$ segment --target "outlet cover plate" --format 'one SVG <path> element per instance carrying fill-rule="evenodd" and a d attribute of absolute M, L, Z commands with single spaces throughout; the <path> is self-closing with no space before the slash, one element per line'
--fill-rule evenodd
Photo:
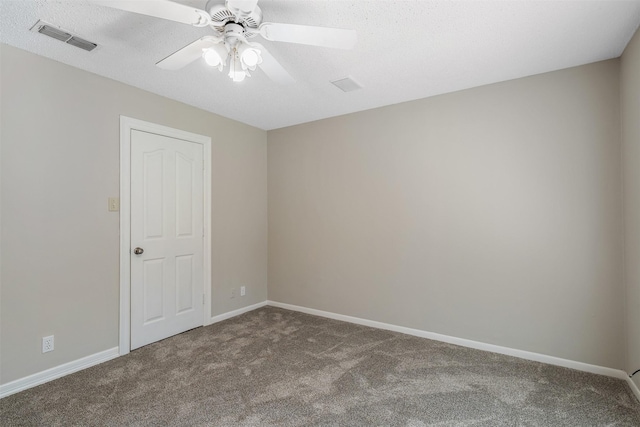
<path fill-rule="evenodd" d="M 51 336 L 43 337 L 42 340 L 42 353 L 44 353 L 49 352 L 54 350 L 54 337 L 53 335 Z"/>

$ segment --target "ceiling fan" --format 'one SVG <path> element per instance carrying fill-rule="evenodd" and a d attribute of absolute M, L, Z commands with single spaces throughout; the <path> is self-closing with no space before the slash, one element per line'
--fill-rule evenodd
<path fill-rule="evenodd" d="M 166 70 L 177 70 L 202 57 L 207 64 L 222 71 L 229 62 L 229 77 L 235 82 L 240 82 L 258 67 L 270 78 L 279 84 L 289 84 L 295 82 L 292 77 L 262 45 L 250 40 L 259 35 L 268 41 L 286 42 L 341 49 L 352 49 L 358 39 L 355 30 L 342 29 L 290 24 L 263 22 L 261 9 L 257 4 L 259 0 L 208 0 L 204 10 L 166 0 L 94 0 L 95 3 L 109 7 L 165 19 L 198 27 L 211 27 L 215 34 L 204 36 L 161 60 L 155 65 Z"/>

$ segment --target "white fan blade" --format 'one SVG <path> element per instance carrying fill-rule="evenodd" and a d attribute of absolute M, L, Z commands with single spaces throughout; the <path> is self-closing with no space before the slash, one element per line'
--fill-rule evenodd
<path fill-rule="evenodd" d="M 260 50 L 262 62 L 258 65 L 265 74 L 272 80 L 281 85 L 287 85 L 295 83 L 294 79 L 282 66 L 261 44 L 252 42 L 251 45 L 256 47 Z"/>
<path fill-rule="evenodd" d="M 236 17 L 243 18 L 249 16 L 255 9 L 259 0 L 226 0 L 225 5 Z"/>
<path fill-rule="evenodd" d="M 192 25 L 203 25 L 207 19 L 210 23 L 210 17 L 208 13 L 203 10 L 166 0 L 93 0 L 94 3 L 113 8 L 155 17 Z"/>
<path fill-rule="evenodd" d="M 159 67 L 166 70 L 175 70 L 180 69 L 192 62 L 202 57 L 203 49 L 206 49 L 220 42 L 220 40 L 210 36 L 205 36 L 182 48 L 155 64 Z"/>
<path fill-rule="evenodd" d="M 355 30 L 351 30 L 310 26 L 292 24 L 272 23 L 262 23 L 258 29 L 259 34 L 269 41 L 279 41 L 302 44 L 343 49 L 350 49 L 354 47 L 357 41 L 357 34 Z"/>

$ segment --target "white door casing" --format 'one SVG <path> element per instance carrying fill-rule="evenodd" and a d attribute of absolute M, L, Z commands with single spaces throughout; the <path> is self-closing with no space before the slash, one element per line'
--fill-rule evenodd
<path fill-rule="evenodd" d="M 137 130 L 131 131 L 131 245 L 133 253 L 131 257 L 131 350 L 202 325 L 204 300 L 203 273 L 204 224 L 203 219 L 203 150 L 200 144 Z"/>
<path fill-rule="evenodd" d="M 121 355 L 141 346 L 207 323 L 211 313 L 210 296 L 210 138 L 121 116 L 121 219 L 120 351 Z M 137 246 L 144 251 L 138 255 L 132 253 Z"/>

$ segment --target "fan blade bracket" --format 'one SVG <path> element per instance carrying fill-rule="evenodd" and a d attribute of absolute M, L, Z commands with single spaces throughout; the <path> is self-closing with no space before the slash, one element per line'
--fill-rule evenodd
<path fill-rule="evenodd" d="M 205 11 L 197 9 L 193 10 L 195 11 L 199 18 L 198 22 L 190 24 L 193 26 L 198 27 L 204 27 L 209 26 L 213 24 L 213 22 L 210 15 Z"/>

